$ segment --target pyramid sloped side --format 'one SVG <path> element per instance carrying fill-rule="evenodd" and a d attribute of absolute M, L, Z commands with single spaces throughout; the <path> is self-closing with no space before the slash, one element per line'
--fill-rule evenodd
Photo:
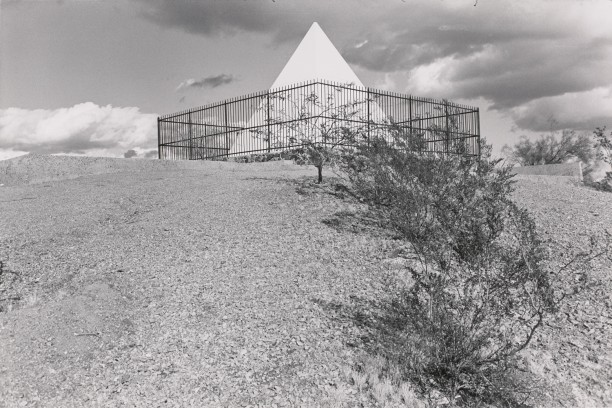
<path fill-rule="evenodd" d="M 271 88 L 274 89 L 298 83 L 316 80 L 322 80 L 354 85 L 359 87 L 363 87 L 362 83 L 317 23 L 313 23 L 309 30 L 298 46 L 273 84 Z"/>

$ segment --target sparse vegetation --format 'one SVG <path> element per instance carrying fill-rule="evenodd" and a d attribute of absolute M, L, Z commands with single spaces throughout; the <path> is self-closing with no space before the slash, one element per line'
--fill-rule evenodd
<path fill-rule="evenodd" d="M 503 150 L 511 163 L 525 166 L 551 164 L 561 164 L 573 159 L 579 160 L 586 164 L 590 162 L 593 156 L 592 141 L 588 134 L 579 134 L 572 130 L 562 130 L 560 138 L 557 132 L 551 132 L 533 141 L 523 136 L 520 141 L 511 147 L 506 145 Z"/>
<path fill-rule="evenodd" d="M 365 392 L 381 406 L 405 406 L 413 408 L 424 408 L 428 405 L 423 399 L 419 398 L 412 385 L 404 380 L 401 371 L 396 369 L 389 370 L 389 363 L 386 358 L 379 356 L 365 357 L 358 366 L 347 370 L 345 374 L 347 380 L 361 392 Z"/>
<path fill-rule="evenodd" d="M 137 152 L 131 148 L 124 153 L 124 158 L 130 158 L 135 157 L 137 156 Z"/>
<path fill-rule="evenodd" d="M 612 164 L 612 130 L 609 136 L 605 135 L 606 127 L 603 127 L 597 127 L 594 132 L 595 144 L 595 148 L 598 149 L 597 158 L 608 163 L 608 164 Z"/>
<path fill-rule="evenodd" d="M 258 130 L 258 136 L 269 142 L 272 147 L 285 146 L 292 146 L 299 147 L 292 152 L 299 154 L 298 160 L 313 165 L 317 170 L 317 182 L 321 183 L 323 179 L 323 168 L 336 162 L 339 157 L 341 148 L 367 127 L 367 121 L 362 117 L 365 113 L 363 107 L 367 104 L 366 100 L 341 101 L 336 97 L 341 95 L 341 89 L 335 89 L 320 97 L 316 92 L 278 94 L 273 96 L 269 104 L 270 114 L 270 125 L 275 126 L 275 131 L 269 135 L 263 130 Z M 280 99 L 283 103 L 275 103 L 275 99 Z M 277 109 L 277 105 L 283 107 Z"/>
<path fill-rule="evenodd" d="M 513 182 L 509 167 L 498 167 L 499 161 L 490 159 L 490 148 L 485 148 L 479 160 L 458 154 L 445 156 L 418 153 L 410 147 L 419 140 L 420 135 L 394 130 L 392 143 L 380 138 L 360 145 L 352 156 L 346 155 L 344 166 L 355 195 L 370 206 L 381 222 L 409 244 L 412 249 L 413 262 L 407 268 L 409 280 L 388 288 L 396 294 L 386 306 L 386 328 L 378 332 L 380 336 L 395 336 L 401 339 L 396 345 L 381 352 L 403 368 L 405 376 L 426 395 L 437 389 L 453 404 L 470 405 L 484 402 L 512 406 L 520 405 L 530 392 L 522 377 L 515 374 L 520 363 L 518 353 L 528 345 L 546 317 L 556 312 L 564 294 L 555 290 L 553 274 L 549 267 L 546 250 L 539 238 L 534 222 L 526 210 L 519 208 L 510 198 Z M 579 267 L 581 259 L 575 259 L 568 267 Z M 375 392 L 382 398 L 382 388 Z"/>
<path fill-rule="evenodd" d="M 0 259 L 0 311 L 12 308 L 13 303 L 21 300 L 20 294 L 10 293 L 10 288 L 11 284 L 19 277 L 18 273 L 14 271 L 9 269 L 6 262 Z M 8 277 L 10 273 L 11 278 Z"/>
<path fill-rule="evenodd" d="M 602 163 L 608 166 L 612 166 L 612 131 L 609 136 L 605 134 L 606 127 L 597 127 L 593 133 L 593 137 L 587 134 L 578 134 L 573 130 L 563 130 L 559 139 L 557 133 L 551 131 L 549 135 L 541 136 L 538 140 L 532 141 L 524 137 L 512 147 L 505 145 L 502 151 L 507 157 L 509 163 L 524 166 L 551 164 L 559 164 L 574 160 L 578 160 L 585 164 L 583 178 L 584 184 L 598 190 L 612 192 L 612 172 L 606 172 L 602 174 Z"/>
<path fill-rule="evenodd" d="M 605 134 L 606 126 L 602 127 L 598 127 L 594 132 L 595 143 L 594 147 L 596 154 L 598 160 L 605 163 L 610 166 L 612 166 L 612 132 L 610 132 L 609 136 Z M 600 180 L 588 181 L 587 185 L 601 191 L 612 192 L 612 172 L 606 172 L 605 176 Z"/>

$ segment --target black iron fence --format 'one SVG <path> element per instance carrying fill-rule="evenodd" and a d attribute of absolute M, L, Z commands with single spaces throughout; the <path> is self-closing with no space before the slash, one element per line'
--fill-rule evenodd
<path fill-rule="evenodd" d="M 442 153 L 456 150 L 453 146 L 462 145 L 462 151 L 469 155 L 480 155 L 480 129 L 478 108 L 463 105 L 444 100 L 424 98 L 367 88 L 363 88 L 323 81 L 313 81 L 291 86 L 247 95 L 172 114 L 165 115 L 158 118 L 158 150 L 160 159 L 216 159 L 299 148 L 307 143 L 350 144 L 356 134 L 365 139 L 387 134 L 390 126 L 419 138 L 422 151 Z"/>

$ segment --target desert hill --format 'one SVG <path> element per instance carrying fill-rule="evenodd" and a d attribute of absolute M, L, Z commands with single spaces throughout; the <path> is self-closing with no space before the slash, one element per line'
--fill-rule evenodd
<path fill-rule="evenodd" d="M 381 397 L 390 406 L 401 406 L 402 384 L 395 384 L 388 393 L 376 381 L 360 378 L 354 367 L 376 357 L 364 355 L 359 329 L 336 312 L 357 299 L 374 299 L 386 295 L 383 276 L 398 272 L 400 243 L 385 235 L 356 227 L 354 231 L 340 230 L 329 221 L 340 211 L 355 212 L 357 207 L 327 194 L 325 187 L 312 184 L 316 170 L 283 162 L 245 164 L 213 162 L 186 162 L 30 155 L 0 162 L 0 259 L 4 266 L 0 279 L 0 406 L 78 407 L 83 406 L 382 406 Z M 612 278 L 608 261 L 593 265 L 591 290 L 571 299 L 558 318 L 548 323 L 528 349 L 529 370 L 547 382 L 547 394 L 540 397 L 539 406 L 612 406 Z M 567 253 L 585 248 L 591 236 L 604 239 L 606 229 L 612 231 L 612 195 L 586 188 L 565 177 L 517 176 L 516 202 L 530 210 L 553 251 Z"/>

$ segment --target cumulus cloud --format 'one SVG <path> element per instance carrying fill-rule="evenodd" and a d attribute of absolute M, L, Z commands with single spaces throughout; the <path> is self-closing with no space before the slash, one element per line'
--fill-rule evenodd
<path fill-rule="evenodd" d="M 144 152 L 144 158 L 158 158 L 158 150 L 156 149 L 152 149 L 154 150 L 151 150 Z"/>
<path fill-rule="evenodd" d="M 539 98 L 561 95 L 570 92 L 585 92 L 612 83 L 612 57 L 605 56 L 605 49 L 592 48 L 569 41 L 564 44 L 565 54 L 540 55 L 536 52 L 520 51 L 531 48 L 529 44 L 515 44 L 504 48 L 494 45 L 484 46 L 481 51 L 465 57 L 450 56 L 438 59 L 430 64 L 421 65 L 411 70 L 411 80 L 408 87 L 420 91 L 434 81 L 439 89 L 445 91 L 448 97 L 473 98 L 483 97 L 492 102 L 493 109 L 509 109 Z M 531 42 L 537 49 L 555 49 L 555 44 L 545 40 Z M 600 66 L 610 66 L 609 70 L 598 70 Z M 599 65 L 595 61 L 605 61 L 607 57 L 609 61 Z"/>
<path fill-rule="evenodd" d="M 123 155 L 124 158 L 135 158 L 154 159 L 158 159 L 158 149 L 152 149 L 148 150 L 143 148 L 137 147 L 137 148 L 126 151 Z"/>
<path fill-rule="evenodd" d="M 0 149 L 4 158 L 12 152 L 25 152 L 47 154 L 79 154 L 120 157 L 129 149 L 150 149 L 156 146 L 157 138 L 156 115 L 141 113 L 137 107 L 125 107 L 99 106 L 90 102 L 75 105 L 71 107 L 51 110 L 40 109 L 32 110 L 13 108 L 0 110 Z"/>
<path fill-rule="evenodd" d="M 393 91 L 397 89 L 397 85 L 395 81 L 391 75 L 389 74 L 385 74 L 383 78 L 374 84 L 374 88 L 380 89 L 383 90 Z"/>
<path fill-rule="evenodd" d="M 194 79 L 188 79 L 180 83 L 176 89 L 176 91 L 181 91 L 192 88 L 215 88 L 235 81 L 236 79 L 232 75 L 224 74 L 218 74 L 220 75 L 210 76 L 198 80 Z"/>
<path fill-rule="evenodd" d="M 572 128 L 571 129 L 592 131 L 596 127 L 605 126 L 612 127 L 612 87 L 606 88 L 601 87 L 596 89 L 584 92 L 576 92 L 550 97 L 539 98 L 511 110 L 511 116 L 519 128 L 537 131 L 555 130 Z"/>

